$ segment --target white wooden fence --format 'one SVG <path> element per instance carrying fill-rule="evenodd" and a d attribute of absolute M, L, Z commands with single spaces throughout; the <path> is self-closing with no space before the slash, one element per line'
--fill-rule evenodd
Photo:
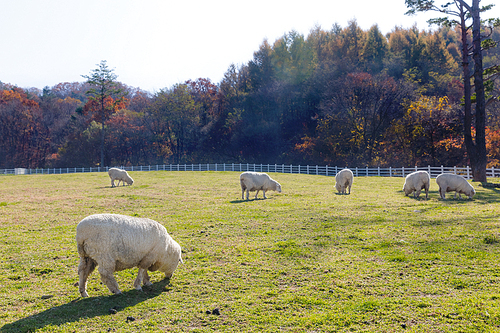
<path fill-rule="evenodd" d="M 138 166 L 118 166 L 128 171 L 236 171 L 240 172 L 247 171 L 302 174 L 307 174 L 329 176 L 335 176 L 343 167 L 332 166 L 277 164 L 224 163 L 218 164 L 208 164 L 173 164 Z M 384 168 L 380 167 L 358 167 L 350 168 L 353 172 L 355 177 L 368 176 L 393 177 L 404 177 L 411 172 L 419 170 L 426 170 L 433 178 L 442 173 L 452 173 L 462 175 L 469 180 L 473 176 L 469 166 L 461 167 L 454 166 L 450 167 L 441 166 L 437 167 L 428 166 L 424 167 L 416 167 L 400 167 L 396 168 L 388 167 Z M 4 175 L 57 174 L 95 172 L 107 172 L 109 167 L 83 167 L 79 168 L 58 168 L 36 169 L 19 168 L 11 169 L 0 169 L 0 175 Z M 500 177 L 500 168 L 492 168 L 487 168 L 487 177 Z"/>

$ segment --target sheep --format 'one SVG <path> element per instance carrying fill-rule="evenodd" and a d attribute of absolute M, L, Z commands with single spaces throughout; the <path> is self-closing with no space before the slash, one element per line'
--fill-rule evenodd
<path fill-rule="evenodd" d="M 475 190 L 471 184 L 463 177 L 459 175 L 451 174 L 446 174 L 442 173 L 436 177 L 436 182 L 439 187 L 439 192 L 442 199 L 445 199 L 445 193 L 455 191 L 454 199 L 456 199 L 457 192 L 461 200 L 462 193 L 469 197 L 471 199 L 475 194 Z"/>
<path fill-rule="evenodd" d="M 405 195 L 408 196 L 411 192 L 415 198 L 419 197 L 422 189 L 425 189 L 426 199 L 428 199 L 428 195 L 430 184 L 430 176 L 428 172 L 424 171 L 416 171 L 411 173 L 406 176 L 405 181 L 403 188 Z"/>
<path fill-rule="evenodd" d="M 353 179 L 354 177 L 352 171 L 348 169 L 343 169 L 337 173 L 335 177 L 335 186 L 338 192 L 342 194 L 346 194 L 346 190 L 348 186 L 348 194 L 350 194 L 351 187 L 353 183 Z"/>
<path fill-rule="evenodd" d="M 249 172 L 243 172 L 240 176 L 240 181 L 242 192 L 242 199 L 245 200 L 245 190 L 246 192 L 246 200 L 249 200 L 249 191 L 257 191 L 254 199 L 257 199 L 257 195 L 261 189 L 263 192 L 263 198 L 267 199 L 266 195 L 266 191 L 272 190 L 281 193 L 281 185 L 276 181 L 272 179 L 269 175 L 265 173 Z"/>
<path fill-rule="evenodd" d="M 139 268 L 138 275 L 134 282 L 135 289 L 141 291 L 141 282 L 146 286 L 152 285 L 147 272 L 159 270 L 165 274 L 165 278 L 170 279 L 179 263 L 183 262 L 181 256 L 181 247 L 167 232 L 166 228 L 154 220 L 115 214 L 94 214 L 85 218 L 78 223 L 76 230 L 77 249 L 80 257 L 80 262 L 78 267 L 79 281 L 79 291 L 82 297 L 89 297 L 86 288 L 87 279 L 97 265 L 102 281 L 112 293 L 117 294 L 122 293 L 114 277 L 113 272 L 135 267 Z"/>
<path fill-rule="evenodd" d="M 115 187 L 115 183 L 114 185 L 115 180 L 118 180 L 118 185 L 116 186 L 119 186 L 121 180 L 123 186 L 125 185 L 125 181 L 128 185 L 132 185 L 134 181 L 129 175 L 127 171 L 117 168 L 111 168 L 108 170 L 108 174 L 111 179 L 111 183 L 112 187 Z"/>

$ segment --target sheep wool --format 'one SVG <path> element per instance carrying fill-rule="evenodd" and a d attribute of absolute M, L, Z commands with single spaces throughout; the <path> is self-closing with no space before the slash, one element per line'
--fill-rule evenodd
<path fill-rule="evenodd" d="M 159 271 L 164 273 L 166 278 L 170 278 L 180 262 L 182 263 L 180 245 L 171 238 L 164 226 L 154 220 L 114 214 L 96 214 L 87 217 L 80 221 L 76 229 L 76 235 L 77 247 L 80 258 L 78 269 L 79 279 L 79 291 L 82 297 L 89 297 L 86 288 L 87 279 L 97 266 L 102 281 L 113 294 L 121 294 L 119 287 L 113 275 L 114 272 L 135 267 L 139 268 L 138 275 L 134 282 L 135 289 L 142 290 L 141 283 L 146 286 L 151 284 L 147 271 Z"/>
<path fill-rule="evenodd" d="M 245 190 L 246 192 L 246 200 L 249 200 L 249 191 L 257 191 L 255 195 L 255 199 L 257 199 L 257 195 L 261 189 L 263 192 L 263 198 L 267 199 L 266 195 L 266 191 L 276 191 L 281 194 L 281 185 L 276 181 L 272 179 L 269 175 L 265 173 L 249 172 L 243 172 L 240 176 L 240 183 L 242 191 L 242 199 L 245 200 Z"/>
<path fill-rule="evenodd" d="M 126 170 L 124 170 L 117 168 L 111 168 L 108 170 L 108 174 L 111 179 L 111 183 L 112 187 L 115 187 L 115 180 L 119 180 L 117 185 L 118 187 L 121 181 L 123 186 L 125 185 L 125 181 L 128 185 L 132 185 L 134 181 L 129 175 Z"/>
<path fill-rule="evenodd" d="M 406 176 L 404 185 L 403 190 L 407 197 L 411 192 L 415 198 L 419 197 L 422 189 L 424 189 L 426 194 L 426 199 L 428 199 L 428 194 L 430 186 L 430 176 L 428 172 L 424 171 L 416 171 L 411 173 Z"/>
<path fill-rule="evenodd" d="M 461 193 L 467 196 L 471 199 L 475 194 L 475 190 L 471 184 L 463 177 L 459 175 L 451 174 L 447 174 L 443 173 L 436 177 L 436 182 L 439 187 L 440 198 L 445 199 L 445 193 L 455 191 L 454 197 L 456 200 L 457 192 L 461 200 Z"/>
<path fill-rule="evenodd" d="M 335 187 L 339 193 L 344 194 L 346 194 L 347 187 L 348 189 L 348 194 L 350 194 L 352 183 L 353 185 L 353 179 L 354 177 L 352 171 L 348 169 L 343 169 L 337 173 L 335 177 Z"/>

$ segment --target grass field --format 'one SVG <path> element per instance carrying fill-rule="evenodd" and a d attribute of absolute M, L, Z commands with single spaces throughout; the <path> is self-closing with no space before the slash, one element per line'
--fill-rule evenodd
<path fill-rule="evenodd" d="M 0 176 L 0 332 L 235 332 L 500 332 L 500 190 L 473 184 L 476 189 L 474 200 L 439 199 L 436 182 L 432 180 L 429 200 L 405 197 L 401 190 L 404 180 L 400 178 L 356 177 L 350 196 L 335 194 L 333 177 L 286 174 L 270 174 L 282 185 L 283 193 L 269 192 L 267 200 L 242 201 L 237 172 L 130 172 L 135 181 L 133 186 L 112 188 L 106 173 L 55 175 Z M 137 269 L 115 273 L 123 295 L 112 295 L 95 272 L 89 278 L 89 298 L 80 298 L 76 287 L 78 259 L 75 239 L 76 225 L 84 216 L 105 212 L 152 218 L 162 223 L 183 249 L 184 264 L 179 267 L 168 285 L 159 272 L 150 273 L 154 285 L 141 292 L 132 289 Z M 220 315 L 211 313 L 218 308 Z"/>

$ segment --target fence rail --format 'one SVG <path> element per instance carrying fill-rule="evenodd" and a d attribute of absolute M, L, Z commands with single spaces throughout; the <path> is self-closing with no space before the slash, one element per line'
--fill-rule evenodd
<path fill-rule="evenodd" d="M 277 164 L 223 163 L 207 163 L 202 164 L 171 164 L 140 166 L 120 166 L 120 168 L 130 171 L 236 171 L 241 172 L 248 171 L 321 175 L 326 176 L 335 176 L 343 167 L 332 166 Z M 356 177 L 369 176 L 392 177 L 404 177 L 408 174 L 415 171 L 422 170 L 427 171 L 433 178 L 442 173 L 452 173 L 461 175 L 468 179 L 472 178 L 472 173 L 469 166 L 461 167 L 454 166 L 450 167 L 441 166 L 437 167 L 428 166 L 424 167 L 401 167 L 395 168 L 389 167 L 385 168 L 379 167 L 360 167 L 350 168 Z M 79 168 L 58 168 L 36 169 L 21 168 L 9 169 L 0 169 L 0 175 L 21 175 L 44 174 L 60 174 L 94 172 L 107 172 L 110 167 L 81 167 Z M 500 168 L 492 168 L 487 168 L 487 177 L 500 177 Z"/>

